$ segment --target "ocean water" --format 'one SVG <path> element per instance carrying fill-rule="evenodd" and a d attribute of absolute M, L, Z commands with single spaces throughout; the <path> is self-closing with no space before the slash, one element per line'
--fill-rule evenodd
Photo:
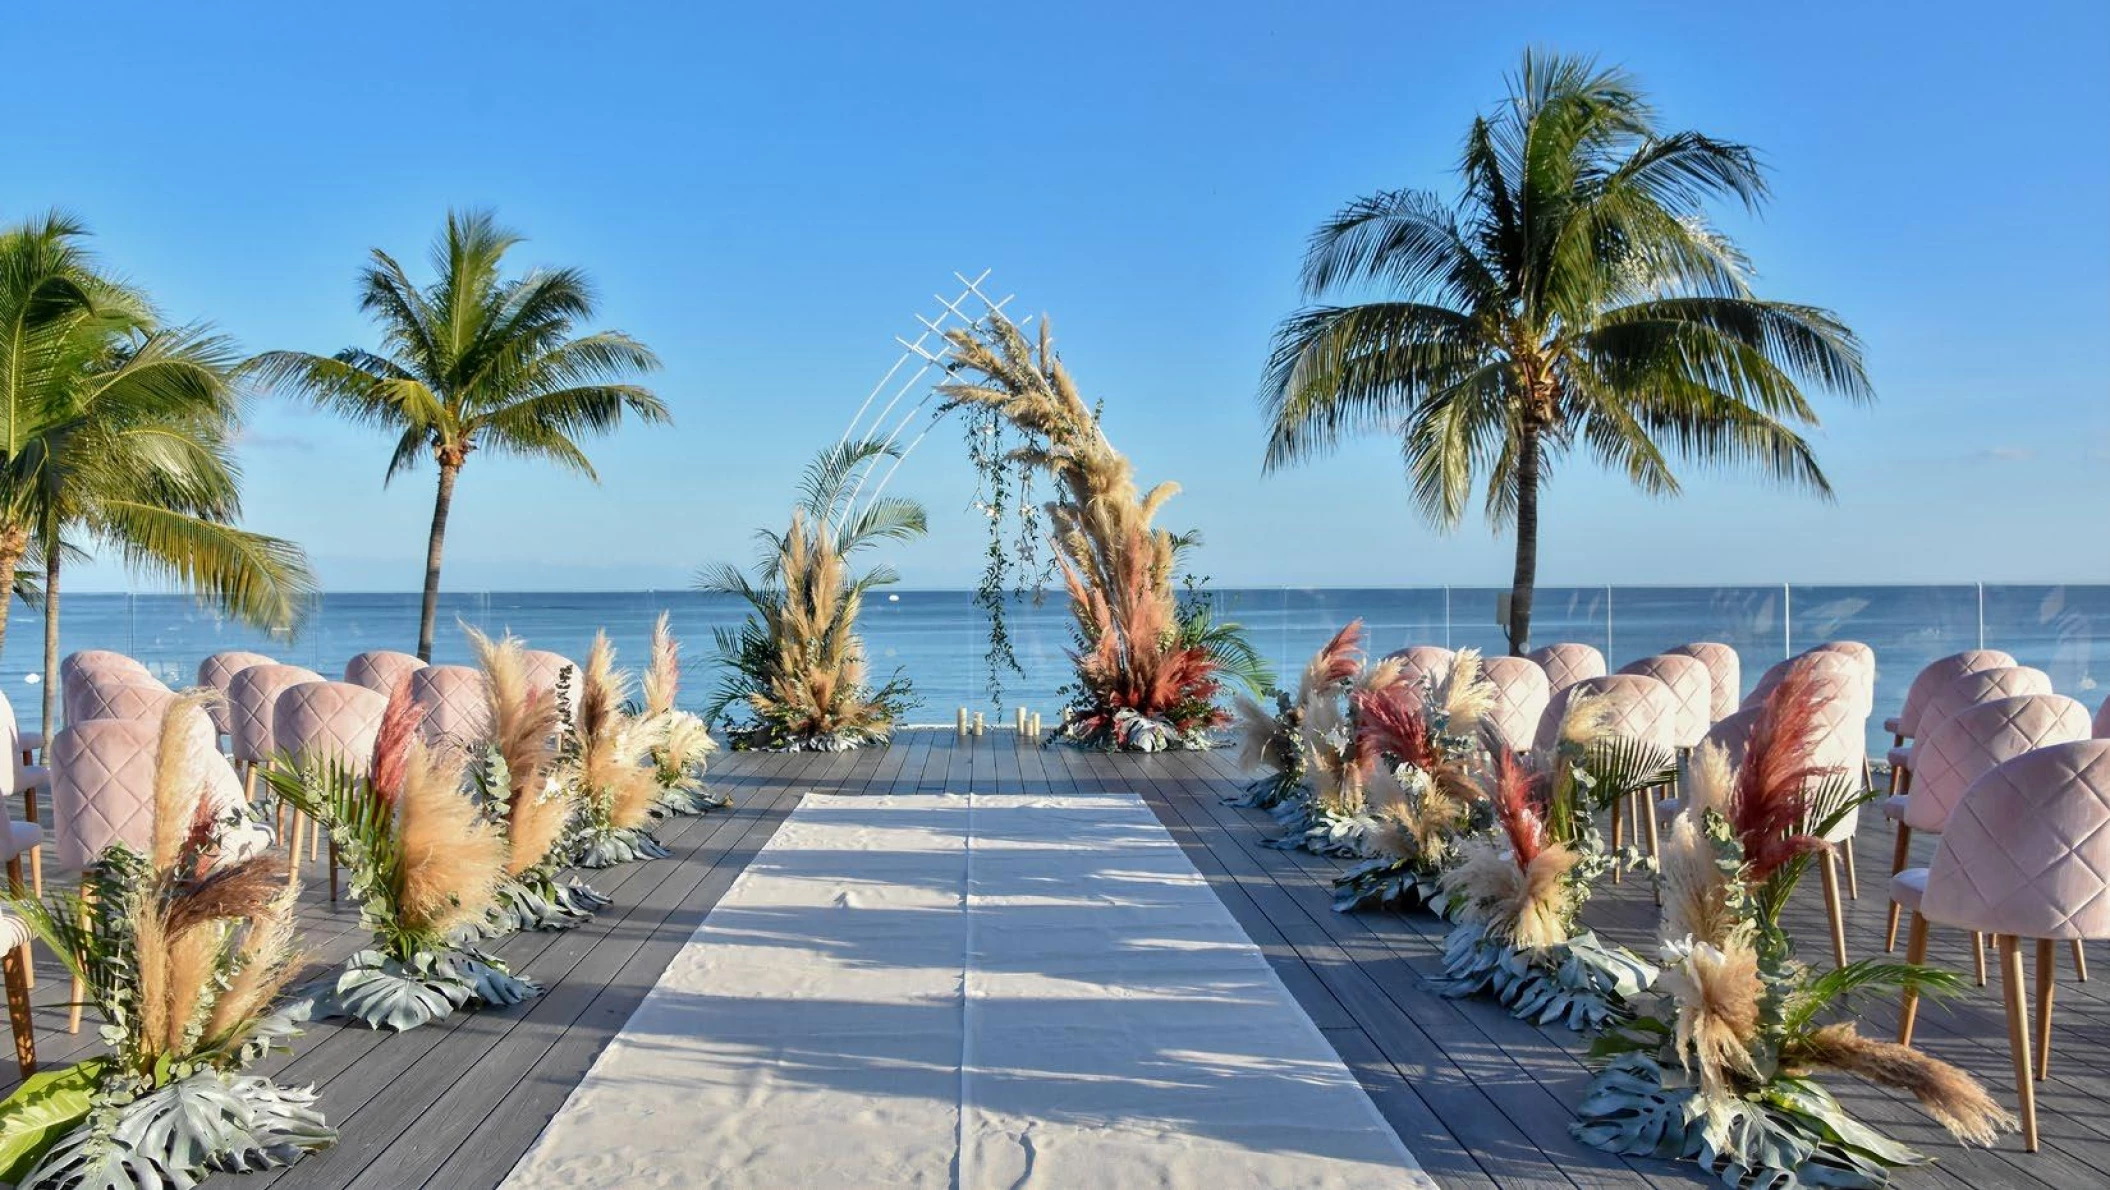
<path fill-rule="evenodd" d="M 1881 716 L 1895 712 L 1911 679 L 1928 660 L 1966 648 L 2000 648 L 2049 673 L 2057 689 L 2096 708 L 2110 686 L 2110 585 L 1956 585 L 1934 586 L 1557 587 L 1540 589 L 1535 607 L 1534 642 L 1579 641 L 1603 650 L 1613 666 L 1689 641 L 1715 639 L 1740 650 L 1747 684 L 1775 660 L 1828 639 L 1864 640 L 1879 654 L 1878 711 L 1870 742 L 1879 742 Z M 1069 670 L 1070 627 L 1066 603 L 1058 594 L 1010 600 L 1009 630 L 1023 674 L 1001 673 L 1001 696 L 991 696 L 987 620 L 966 590 L 896 590 L 878 593 L 868 605 L 862 626 L 875 676 L 908 676 L 922 701 L 912 720 L 948 724 L 962 705 L 1004 724 L 1021 704 L 1053 720 Z M 318 599 L 297 633 L 274 640 L 177 594 L 82 594 L 66 596 L 61 622 L 63 651 L 108 647 L 137 657 L 173 686 L 193 682 L 200 659 L 221 649 L 251 649 L 337 677 L 349 655 L 368 649 L 414 650 L 419 601 L 415 593 L 333 593 Z M 654 620 L 665 610 L 685 645 L 684 704 L 702 705 L 714 683 L 712 631 L 737 624 L 746 608 L 735 598 L 684 591 L 478 592 L 443 596 L 435 660 L 466 663 L 471 655 L 460 625 L 520 635 L 535 646 L 582 657 L 597 630 L 607 630 L 622 663 L 641 664 Z M 1362 618 L 1374 653 L 1420 643 L 1503 652 L 1505 642 L 1495 618 L 1497 588 L 1314 589 L 1224 588 L 1211 593 L 1223 617 L 1239 621 L 1287 685 L 1315 649 L 1350 619 Z M 0 656 L 0 687 L 27 727 L 39 720 L 42 626 L 36 613 L 16 604 Z"/>

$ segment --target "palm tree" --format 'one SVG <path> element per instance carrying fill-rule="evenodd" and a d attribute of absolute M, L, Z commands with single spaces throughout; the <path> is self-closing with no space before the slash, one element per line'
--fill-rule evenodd
<path fill-rule="evenodd" d="M 1302 272 L 1309 298 L 1345 290 L 1383 290 L 1384 300 L 1302 309 L 1280 324 L 1262 389 L 1270 425 L 1268 469 L 1327 452 L 1352 432 L 1398 433 L 1415 504 L 1438 527 L 1456 527 L 1479 479 L 1485 478 L 1485 512 L 1495 525 L 1515 524 L 1516 552 L 1508 631 L 1512 653 L 1528 647 L 1541 489 L 1554 461 L 1575 445 L 1654 495 L 1680 491 L 1668 459 L 1755 465 L 1771 479 L 1831 494 L 1800 427 L 1818 424 L 1803 386 L 1829 390 L 1859 403 L 1874 400 L 1855 335 L 1828 310 L 1755 297 L 1747 258 L 1705 219 L 1708 202 L 1730 198 L 1755 211 L 1768 192 L 1754 152 L 1692 131 L 1663 132 L 1631 76 L 1588 59 L 1527 53 L 1499 112 L 1472 122 L 1461 156 L 1462 195 L 1450 206 L 1421 190 L 1383 193 L 1354 201 L 1314 232 Z"/>
<path fill-rule="evenodd" d="M 303 553 L 289 542 L 239 529 L 239 473 L 231 453 L 241 411 L 232 381 L 235 357 L 226 341 L 195 327 L 163 327 L 143 294 L 99 273 L 82 245 L 86 230 L 56 213 L 0 233 L 0 461 L 0 577 L 13 584 L 27 558 L 41 562 L 45 641 L 44 717 L 50 725 L 57 658 L 61 561 L 96 544 L 112 547 L 129 568 L 161 577 L 216 599 L 227 611 L 267 629 L 286 630 L 296 622 L 313 587 Z"/>
<path fill-rule="evenodd" d="M 616 429 L 626 411 L 648 423 L 670 422 L 669 410 L 654 393 L 624 378 L 658 368 L 658 359 L 645 345 L 615 330 L 573 337 L 576 327 L 594 313 L 594 296 L 587 278 L 578 269 L 538 269 L 511 280 L 500 276 L 504 256 L 522 237 L 497 226 L 490 212 L 451 212 L 429 258 L 436 280 L 420 289 L 392 257 L 376 248 L 360 279 L 360 307 L 382 326 L 380 353 L 350 347 L 330 357 L 281 350 L 258 356 L 249 366 L 265 384 L 285 387 L 357 423 L 378 426 L 399 435 L 383 482 L 413 468 L 428 452 L 438 466 L 438 485 L 429 538 L 417 656 L 431 659 L 445 534 L 456 481 L 470 454 L 479 448 L 549 461 L 597 482 L 598 476 L 576 439 Z"/>
<path fill-rule="evenodd" d="M 872 589 L 899 581 L 894 569 L 883 564 L 853 575 L 848 566 L 851 557 L 885 541 L 911 541 L 927 532 L 927 514 L 919 502 L 901 497 L 880 497 L 856 504 L 862 476 L 879 462 L 900 458 L 900 448 L 873 440 L 843 441 L 820 452 L 805 468 L 787 531 L 758 530 L 760 553 L 754 582 L 732 564 L 720 563 L 701 570 L 693 585 L 706 593 L 738 595 L 750 605 L 751 615 L 738 628 L 715 630 L 718 662 L 726 670 L 703 717 L 712 720 L 738 702 L 750 711 L 755 723 L 735 736 L 768 747 L 825 740 L 853 744 L 884 738 L 893 720 L 909 707 L 910 690 L 899 678 L 874 690 L 867 684 L 868 664 L 856 627 L 863 600 Z"/>

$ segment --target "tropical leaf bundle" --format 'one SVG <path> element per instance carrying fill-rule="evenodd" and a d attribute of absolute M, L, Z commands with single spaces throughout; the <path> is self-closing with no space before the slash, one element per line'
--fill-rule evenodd
<path fill-rule="evenodd" d="M 1059 735 L 1086 746 L 1141 751 L 1208 746 L 1207 732 L 1229 720 L 1216 702 L 1225 673 L 1253 672 L 1255 659 L 1236 628 L 1193 606 L 1183 609 L 1175 591 L 1179 552 L 1195 540 L 1152 525 L 1157 514 L 1179 488 L 1170 482 L 1140 491 L 1131 461 L 1114 448 L 1053 348 L 1048 319 L 1042 319 L 1037 346 L 1006 318 L 993 313 L 974 328 L 950 330 L 947 368 L 955 379 L 937 389 L 947 400 L 940 412 L 963 407 L 992 410 L 1026 438 L 1010 457 L 1022 470 L 1050 475 L 1061 494 L 1045 508 L 1074 622 L 1076 681 Z"/>
<path fill-rule="evenodd" d="M 1853 788 L 1848 774 L 1812 763 L 1821 696 L 1810 671 L 1799 666 L 1766 700 L 1740 765 L 1733 769 L 1719 746 L 1707 745 L 1696 754 L 1688 799 L 1661 843 L 1664 904 L 1658 934 L 1664 968 L 1651 1012 L 1597 1041 L 1592 1054 L 1602 1062 L 1573 1127 L 1577 1137 L 1610 1152 L 1695 1161 L 1735 1187 L 1882 1187 L 1892 1169 L 1924 1162 L 1925 1157 L 1855 1120 L 1816 1080 L 1817 1071 L 1838 1069 L 1910 1093 L 1961 1142 L 1987 1144 L 2013 1123 L 1980 1084 L 1958 1069 L 1897 1044 L 1862 1037 L 1852 1024 L 1825 1021 L 1854 996 L 1911 989 L 1944 995 L 1959 988 L 1951 972 L 1870 959 L 1816 974 L 1798 960 L 1780 914 L 1810 859 L 1828 846 L 1823 839 L 1866 794 Z"/>
<path fill-rule="evenodd" d="M 217 818 L 208 791 L 211 735 L 196 697 L 177 699 L 164 716 L 157 744 L 149 844 L 145 855 L 115 843 L 84 874 L 81 890 L 13 898 L 13 905 L 77 976 L 98 1013 L 107 1056 L 32 1077 L 0 1106 L 0 1181 L 27 1186 L 152 1187 L 193 1185 L 214 1170 L 252 1170 L 287 1165 L 337 1139 L 314 1106 L 314 1094 L 241 1073 L 256 1059 L 294 1034 L 307 1006 L 285 1004 L 283 991 L 302 963 L 295 937 L 295 895 L 281 856 L 269 852 L 245 855 L 221 847 L 232 821 Z"/>
<path fill-rule="evenodd" d="M 1618 741 L 1608 734 L 1602 704 L 1579 698 L 1569 705 L 1555 747 L 1527 759 L 1499 749 L 1485 781 L 1495 829 L 1464 841 L 1457 862 L 1438 879 L 1455 927 L 1446 942 L 1444 991 L 1454 997 L 1491 994 L 1521 1018 L 1594 1030 L 1626 1016 L 1626 1003 L 1654 981 L 1655 969 L 1625 948 L 1609 944 L 1579 926 L 1593 880 L 1611 864 L 1594 823 L 1594 810 L 1662 777 L 1655 752 Z"/>
<path fill-rule="evenodd" d="M 764 551 L 755 582 L 730 564 L 706 568 L 695 584 L 706 592 L 741 596 L 752 610 L 740 626 L 714 632 L 722 678 L 704 717 L 710 721 L 737 709 L 745 718 L 728 721 L 728 735 L 735 749 L 842 751 L 888 741 L 894 725 L 916 704 L 913 688 L 901 675 L 874 687 L 857 624 L 867 593 L 898 580 L 886 565 L 853 575 L 850 558 L 883 540 L 906 541 L 922 536 L 928 523 L 920 503 L 896 497 L 877 498 L 853 510 L 859 478 L 873 463 L 900 454 L 891 444 L 859 440 L 830 447 L 810 462 L 786 533 L 759 532 Z"/>
<path fill-rule="evenodd" d="M 604 632 L 598 633 L 579 676 L 568 733 L 557 757 L 556 780 L 573 791 L 580 808 L 570 858 L 578 866 L 597 869 L 640 860 L 664 858 L 669 854 L 650 831 L 662 792 L 652 754 L 653 738 L 625 708 L 630 678 L 615 668 L 613 647 Z"/>
<path fill-rule="evenodd" d="M 502 827 L 506 842 L 506 860 L 484 928 L 494 934 L 523 929 L 569 929 L 587 921 L 610 900 L 579 881 L 562 877 L 580 810 L 577 788 L 556 779 L 557 741 L 563 726 L 557 691 L 534 686 L 528 679 L 524 644 L 510 635 L 495 642 L 471 628 L 469 636 L 483 672 L 489 730 L 480 763 L 472 766 L 471 783 L 486 813 Z"/>
<path fill-rule="evenodd" d="M 280 757 L 264 770 L 265 779 L 279 796 L 327 828 L 350 875 L 350 889 L 375 946 L 352 957 L 334 984 L 330 1007 L 376 1028 L 407 1030 L 473 1005 L 507 1006 L 540 993 L 540 987 L 512 975 L 502 962 L 474 948 L 506 872 L 509 846 L 504 832 L 465 791 L 465 758 L 458 749 L 428 750 L 417 738 L 418 713 L 405 682 L 392 694 L 365 771 L 334 755 Z"/>
<path fill-rule="evenodd" d="M 717 747 L 703 719 L 677 707 L 680 683 L 680 643 L 671 633 L 668 614 L 662 613 L 654 627 L 650 660 L 642 682 L 643 701 L 639 729 L 650 742 L 650 759 L 661 791 L 653 812 L 663 816 L 697 815 L 730 805 L 730 798 L 709 788 L 704 782 L 708 757 Z"/>

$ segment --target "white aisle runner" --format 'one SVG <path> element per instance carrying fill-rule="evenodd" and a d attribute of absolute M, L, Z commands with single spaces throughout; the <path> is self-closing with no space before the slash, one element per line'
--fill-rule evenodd
<path fill-rule="evenodd" d="M 1385 1187 L 1433 1185 L 1257 950 L 1145 804 L 1127 794 L 808 796 L 727 892 L 511 1175 L 508 1186 L 1000 1187 Z"/>

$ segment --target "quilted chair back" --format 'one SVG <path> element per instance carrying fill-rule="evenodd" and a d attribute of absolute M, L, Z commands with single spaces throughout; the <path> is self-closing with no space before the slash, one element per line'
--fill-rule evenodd
<path fill-rule="evenodd" d="M 2032 667 L 2008 666 L 1981 670 L 1961 676 L 1934 693 L 1923 708 L 1919 721 L 1919 738 L 1923 740 L 1960 712 L 1978 704 L 2012 697 L 2054 694 L 2049 675 Z M 1916 743 L 1912 749 L 1914 768 L 1918 747 Z"/>
<path fill-rule="evenodd" d="M 485 677 L 481 670 L 470 666 L 439 665 L 420 668 L 410 673 L 410 694 L 413 702 L 424 711 L 420 726 L 421 739 L 430 747 L 453 746 L 467 747 L 482 742 L 490 732 L 490 718 Z"/>
<path fill-rule="evenodd" d="M 230 682 L 229 708 L 231 749 L 234 760 L 257 764 L 270 759 L 274 749 L 273 728 L 277 700 L 283 691 L 297 685 L 324 681 L 320 675 L 303 667 L 278 664 L 251 666 L 236 673 Z"/>
<path fill-rule="evenodd" d="M 1578 681 L 1605 676 L 1608 671 L 1603 655 L 1592 646 L 1576 643 L 1555 643 L 1527 653 L 1547 674 L 1552 695 L 1557 696 Z"/>
<path fill-rule="evenodd" d="M 67 686 L 65 692 L 65 720 L 68 724 L 108 719 L 132 719 L 157 723 L 174 697 L 174 692 L 155 679 L 127 674 L 91 674 L 81 681 Z"/>
<path fill-rule="evenodd" d="M 105 674 L 129 674 L 137 678 L 152 680 L 152 674 L 145 665 L 127 655 L 110 650 L 88 649 L 70 654 L 61 660 L 60 675 L 62 685 L 70 685 L 79 677 L 84 677 L 91 672 Z"/>
<path fill-rule="evenodd" d="M 1502 746 L 1518 752 L 1532 747 L 1540 724 L 1551 698 L 1550 684 L 1545 672 L 1537 663 L 1526 657 L 1494 656 L 1483 660 L 1483 675 L 1495 691 L 1495 700 L 1484 721 L 1489 731 Z"/>
<path fill-rule="evenodd" d="M 220 697 L 206 707 L 216 731 L 223 735 L 231 734 L 231 682 L 236 673 L 251 666 L 274 664 L 274 659 L 259 653 L 237 650 L 213 653 L 199 664 L 197 680 L 199 686 L 213 691 Z"/>
<path fill-rule="evenodd" d="M 1696 746 L 1705 736 L 1712 723 L 1712 680 L 1706 665 L 1696 658 L 1686 655 L 1662 654 L 1639 659 L 1621 668 L 1619 672 L 1656 678 L 1670 688 L 1678 703 L 1674 732 L 1676 746 L 1686 748 Z"/>
<path fill-rule="evenodd" d="M 1877 657 L 1873 647 L 1863 642 L 1850 640 L 1837 640 L 1823 643 L 1812 648 L 1809 652 L 1834 652 L 1843 654 L 1854 660 L 1863 674 L 1868 704 L 1873 711 L 1877 670 Z"/>
<path fill-rule="evenodd" d="M 2110 937 L 2110 898 L 2103 895 L 2110 882 L 2110 740 L 2084 740 L 2046 746 L 2002 763 L 1975 780 L 1958 805 L 1930 867 L 1921 912 L 1930 921 L 1977 931 L 2037 939 L 2099 939 Z"/>
<path fill-rule="evenodd" d="M 561 676 L 570 670 L 568 699 L 575 703 L 577 696 L 577 667 L 570 659 L 550 651 L 529 649 L 522 652 L 523 666 L 529 690 L 541 689 L 555 692 Z"/>
<path fill-rule="evenodd" d="M 276 749 L 291 755 L 320 762 L 334 761 L 363 777 L 370 765 L 376 737 L 389 699 L 371 689 L 350 683 L 325 681 L 291 685 L 278 696 L 271 733 Z"/>
<path fill-rule="evenodd" d="M 350 658 L 345 667 L 344 682 L 362 686 L 388 697 L 393 694 L 396 686 L 405 676 L 427 667 L 427 663 L 410 654 L 385 650 L 377 650 L 360 653 Z"/>
<path fill-rule="evenodd" d="M 1960 677 L 1981 670 L 2015 666 L 2015 660 L 2010 654 L 1994 650 L 1969 650 L 1944 657 L 1930 663 L 1915 676 L 1897 720 L 1897 733 L 1909 739 L 1919 735 L 1920 717 L 1927 702 L 1942 688 Z"/>
<path fill-rule="evenodd" d="M 1915 745 L 1913 775 L 1902 821 L 1916 831 L 1945 834 L 1954 812 L 1973 783 L 1991 769 L 2036 748 L 2089 738 L 2091 724 L 2084 706 L 2067 697 L 2046 693 L 2000 698 L 1969 706 L 1932 727 Z"/>
<path fill-rule="evenodd" d="M 63 870 L 79 870 L 95 860 L 109 846 L 120 841 L 140 852 L 150 848 L 157 751 L 163 722 L 159 719 L 101 719 L 72 724 L 57 734 L 51 746 L 51 791 L 55 860 Z M 206 799 L 216 815 L 223 815 L 242 804 L 241 784 L 217 749 L 209 718 L 195 714 L 193 752 L 202 765 Z"/>
<path fill-rule="evenodd" d="M 1838 679 L 1846 683 L 1849 696 L 1865 717 L 1873 708 L 1872 680 L 1860 661 L 1848 653 L 1834 651 L 1812 650 L 1783 660 L 1769 667 L 1742 702 L 1743 707 L 1758 707 L 1798 665 L 1806 667 L 1820 674 Z"/>
<path fill-rule="evenodd" d="M 2093 737 L 2110 739 L 2110 697 L 2106 697 L 2104 702 L 2095 715 L 2093 722 Z"/>
<path fill-rule="evenodd" d="M 1550 748 L 1558 741 L 1561 723 L 1572 703 L 1595 694 L 1607 698 L 1612 709 L 1610 729 L 1615 736 L 1642 740 L 1668 748 L 1675 748 L 1678 707 L 1676 696 L 1666 684 L 1654 678 L 1635 674 L 1617 674 L 1582 679 L 1552 695 L 1535 739 L 1535 747 Z"/>
<path fill-rule="evenodd" d="M 1434 646 L 1417 645 L 1398 650 L 1386 656 L 1385 660 L 1396 660 L 1401 663 L 1401 671 L 1408 683 L 1418 685 L 1430 676 L 1439 677 L 1448 672 L 1455 655 L 1452 650 Z"/>
<path fill-rule="evenodd" d="M 1693 642 L 1669 648 L 1667 654 L 1690 656 L 1702 662 L 1707 668 L 1710 679 L 1710 721 L 1717 721 L 1738 710 L 1741 693 L 1741 659 L 1733 647 L 1720 642 Z"/>
<path fill-rule="evenodd" d="M 1833 776 L 1844 778 L 1852 788 L 1859 789 L 1866 755 L 1866 715 L 1861 709 L 1862 690 L 1854 679 L 1831 673 L 1818 673 L 1809 688 L 1818 705 L 1809 763 Z M 1732 767 L 1740 765 L 1763 708 L 1762 704 L 1742 708 L 1710 727 L 1704 742 L 1722 746 Z M 1826 837 L 1836 843 L 1853 837 L 1858 829 L 1860 810 L 1857 806 L 1836 823 Z"/>

